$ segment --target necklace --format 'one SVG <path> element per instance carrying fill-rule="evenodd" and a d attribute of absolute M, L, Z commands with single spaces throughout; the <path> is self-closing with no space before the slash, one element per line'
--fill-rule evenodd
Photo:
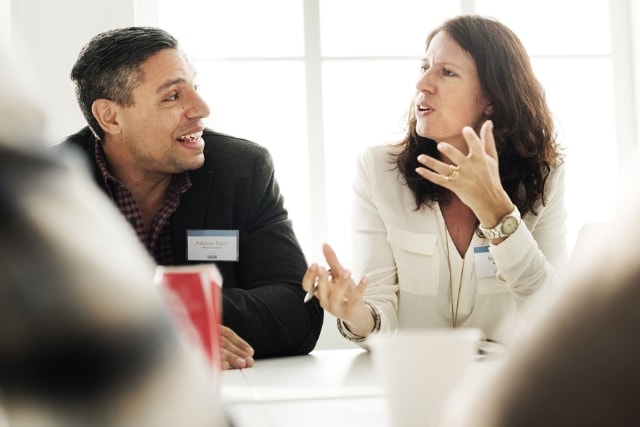
<path fill-rule="evenodd" d="M 465 218 L 464 212 L 459 209 L 461 203 L 458 198 L 452 196 L 452 198 L 446 206 L 440 205 L 441 214 L 445 231 L 445 247 L 449 277 L 450 303 L 452 327 L 456 328 L 461 295 L 462 283 L 464 276 L 465 259 L 464 255 L 472 238 L 475 227 L 471 227 L 470 231 L 471 235 L 466 236 L 466 238 L 461 241 L 465 242 L 461 250 L 462 266 L 458 282 L 456 298 L 454 300 L 454 285 L 453 270 L 451 266 L 450 247 L 449 240 L 453 240 L 453 235 L 449 233 L 449 228 L 447 224 L 447 217 L 451 216 L 445 214 L 445 209 L 450 212 L 449 208 L 453 208 L 452 204 L 457 203 L 458 207 L 456 210 L 460 213 L 462 212 L 462 216 L 454 214 L 453 219 L 461 223 L 465 223 L 469 218 Z M 460 230 L 456 230 L 456 235 L 459 241 Z M 473 220 L 477 221 L 474 214 Z M 458 251 L 457 245 L 455 250 Z"/>
<path fill-rule="evenodd" d="M 449 274 L 450 305 L 452 322 L 452 327 L 456 328 L 457 324 L 457 320 L 459 308 L 462 284 L 463 279 L 464 275 L 464 257 L 463 260 L 462 267 L 459 280 L 458 285 L 457 297 L 455 303 L 455 307 L 454 309 L 453 278 L 453 273 L 451 265 L 450 254 L 449 240 L 448 235 L 449 234 L 445 222 L 446 237 L 445 235 L 446 247 L 445 245 L 447 259 L 447 263 Z"/>

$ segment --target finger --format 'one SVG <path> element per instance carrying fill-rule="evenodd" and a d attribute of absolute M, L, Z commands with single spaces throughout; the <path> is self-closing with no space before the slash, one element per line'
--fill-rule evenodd
<path fill-rule="evenodd" d="M 469 155 L 472 156 L 476 155 L 479 153 L 484 153 L 483 146 L 480 137 L 471 126 L 465 126 L 462 130 L 462 134 L 466 142 L 469 149 Z"/>
<path fill-rule="evenodd" d="M 231 368 L 231 366 L 230 362 L 225 359 L 224 355 L 222 355 L 221 358 L 221 369 L 223 370 L 227 370 Z"/>
<path fill-rule="evenodd" d="M 315 295 L 322 305 L 331 298 L 332 285 L 330 275 L 326 268 L 318 267 L 317 281 L 318 285 Z"/>
<path fill-rule="evenodd" d="M 239 356 L 244 357 L 249 357 L 253 356 L 254 350 L 246 341 L 239 336 L 231 329 L 223 325 L 220 325 L 220 334 L 221 346 L 226 349 Z"/>
<path fill-rule="evenodd" d="M 356 286 L 354 282 L 351 277 L 351 272 L 347 269 L 343 269 L 340 277 L 332 276 L 332 295 L 332 299 L 337 300 L 341 300 L 343 295 L 348 296 Z"/>
<path fill-rule="evenodd" d="M 323 253 L 333 275 L 337 277 L 341 277 L 343 273 L 344 268 L 339 261 L 337 255 L 330 245 L 324 242 L 323 247 Z"/>
<path fill-rule="evenodd" d="M 367 287 L 368 283 L 368 278 L 367 276 L 363 276 L 360 280 L 354 292 L 354 296 L 359 297 L 363 297 Z"/>
<path fill-rule="evenodd" d="M 255 363 L 253 357 L 241 357 L 235 354 L 227 349 L 222 349 L 221 356 L 221 368 L 226 370 L 234 368 L 236 369 L 240 369 L 252 367 Z"/>
<path fill-rule="evenodd" d="M 302 286 L 305 291 L 309 292 L 314 287 L 316 277 L 318 273 L 318 265 L 314 263 L 308 268 L 303 277 L 302 282 Z"/>
<path fill-rule="evenodd" d="M 344 272 L 348 273 L 348 279 L 344 279 L 334 280 L 331 284 L 327 300 L 327 310 L 332 313 L 337 314 L 342 313 L 344 303 L 348 301 L 353 289 L 352 288 L 356 286 L 350 278 L 350 273 L 345 269 Z"/>
<path fill-rule="evenodd" d="M 452 165 L 444 164 L 439 169 L 434 171 L 429 168 L 425 167 L 419 167 L 415 169 L 415 172 L 424 178 L 438 185 L 448 188 L 451 181 L 447 181 L 447 176 L 451 173 L 451 169 Z M 419 161 L 423 156 L 422 154 L 419 158 Z"/>
<path fill-rule="evenodd" d="M 460 165 L 466 159 L 466 155 L 451 144 L 444 142 L 439 142 L 436 147 L 446 158 L 448 158 L 453 165 Z M 450 163 L 440 162 L 443 165 L 448 166 Z"/>
<path fill-rule="evenodd" d="M 236 368 L 238 369 L 252 367 L 254 362 L 253 356 L 254 352 L 253 348 L 230 328 L 220 324 L 220 342 L 221 348 L 220 352 L 221 358 L 221 369 L 227 369 Z"/>
<path fill-rule="evenodd" d="M 353 279 L 351 271 L 345 268 L 341 277 L 332 281 L 332 297 L 333 302 L 343 302 L 350 298 L 354 296 L 358 286 Z"/>
<path fill-rule="evenodd" d="M 493 132 L 493 122 L 490 120 L 488 120 L 483 123 L 480 132 L 481 139 L 484 145 L 484 149 L 487 154 L 497 160 L 498 160 L 498 155 L 494 137 Z"/>
<path fill-rule="evenodd" d="M 422 168 L 416 168 L 416 171 L 422 176 L 436 183 L 441 183 L 437 180 L 444 178 L 451 173 L 451 169 L 453 165 L 441 161 L 427 155 L 422 154 L 417 157 L 417 160 L 426 167 Z M 443 150 L 449 150 L 445 147 L 442 147 Z M 440 143 L 447 145 L 446 143 Z"/>
<path fill-rule="evenodd" d="M 368 281 L 367 277 L 363 276 L 360 280 L 357 285 L 351 280 L 351 286 L 349 286 L 348 290 L 345 290 L 345 294 L 343 298 L 343 302 L 349 302 L 350 305 L 356 303 L 362 299 L 366 290 Z"/>
<path fill-rule="evenodd" d="M 365 275 L 357 285 L 350 278 L 348 282 L 345 282 L 334 291 L 336 295 L 332 297 L 332 303 L 335 304 L 334 308 L 340 315 L 336 317 L 343 317 L 350 314 L 351 308 L 363 302 L 363 296 L 367 286 L 367 279 Z"/>

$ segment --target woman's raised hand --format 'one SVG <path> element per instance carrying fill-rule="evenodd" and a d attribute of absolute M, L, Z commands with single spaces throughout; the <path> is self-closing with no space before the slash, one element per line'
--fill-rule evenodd
<path fill-rule="evenodd" d="M 493 123 L 488 120 L 483 123 L 479 135 L 470 127 L 462 128 L 462 134 L 467 144 L 468 154 L 462 152 L 448 143 L 438 143 L 437 149 L 452 163 L 447 163 L 425 155 L 418 156 L 418 161 L 426 167 L 417 167 L 416 172 L 425 178 L 448 189 L 457 195 L 463 203 L 469 207 L 483 224 L 491 226 L 495 225 L 501 217 L 513 209 L 513 204 L 502 186 L 499 172 L 498 157 L 493 132 Z"/>

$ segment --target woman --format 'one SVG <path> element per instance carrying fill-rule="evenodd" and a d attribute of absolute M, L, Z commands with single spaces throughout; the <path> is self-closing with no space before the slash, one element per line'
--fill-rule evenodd
<path fill-rule="evenodd" d="M 324 308 L 338 318 L 339 331 L 351 341 L 364 342 L 373 332 L 409 328 L 440 327 L 480 327 L 489 339 L 508 343 L 523 304 L 553 283 L 554 271 L 567 260 L 562 156 L 542 87 L 534 76 L 527 53 L 516 35 L 500 22 L 477 16 L 459 16 L 444 23 L 428 36 L 405 139 L 397 145 L 368 148 L 359 159 L 355 181 L 353 211 L 355 273 L 368 275 L 356 284 L 328 245 L 323 248 L 330 270 L 311 264 L 302 282 L 306 290 L 312 290 Z"/>

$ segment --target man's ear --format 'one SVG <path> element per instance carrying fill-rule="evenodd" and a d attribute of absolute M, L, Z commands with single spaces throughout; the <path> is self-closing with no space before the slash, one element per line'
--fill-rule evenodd
<path fill-rule="evenodd" d="M 121 129 L 118 121 L 117 108 L 113 101 L 101 98 L 94 101 L 92 105 L 92 113 L 105 133 L 110 134 L 115 134 L 120 133 Z"/>

